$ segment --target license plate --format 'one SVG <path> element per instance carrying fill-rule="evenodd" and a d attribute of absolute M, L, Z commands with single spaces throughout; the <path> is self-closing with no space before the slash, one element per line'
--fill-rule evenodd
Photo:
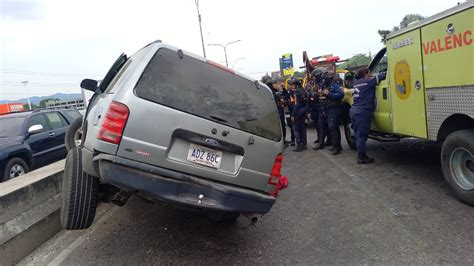
<path fill-rule="evenodd" d="M 218 169 L 220 166 L 222 157 L 222 153 L 221 151 L 217 151 L 209 148 L 194 144 L 191 144 L 188 153 L 187 160 L 194 163 Z"/>

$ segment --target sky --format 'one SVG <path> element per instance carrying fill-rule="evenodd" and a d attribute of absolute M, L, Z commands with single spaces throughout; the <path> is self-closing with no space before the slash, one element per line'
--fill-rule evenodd
<path fill-rule="evenodd" d="M 195 0 L 135 0 L 131 1 L 81 0 L 0 0 L 0 100 L 12 100 L 32 96 L 42 96 L 57 93 L 80 93 L 79 82 L 85 78 L 101 79 L 121 52 L 131 55 L 152 41 L 159 40 L 202 56 L 202 49 Z M 199 0 L 199 7 L 202 18 L 203 33 L 207 58 L 225 64 L 224 53 L 221 47 L 207 45 L 215 43 L 223 44 L 237 40 L 241 41 L 227 46 L 229 66 L 254 78 L 261 78 L 265 73 L 279 70 L 278 58 L 284 53 L 292 53 L 295 67 L 302 66 L 302 52 L 307 51 L 310 57 L 327 54 L 334 54 L 344 59 L 360 53 L 375 53 L 383 47 L 377 29 L 390 29 L 399 24 L 405 14 L 433 15 L 456 5 L 460 0 L 341 0 L 335 1 L 285 0 Z"/>

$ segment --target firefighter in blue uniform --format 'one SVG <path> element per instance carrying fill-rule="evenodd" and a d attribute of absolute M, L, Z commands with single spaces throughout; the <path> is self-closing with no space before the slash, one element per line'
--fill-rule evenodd
<path fill-rule="evenodd" d="M 368 138 L 376 104 L 375 95 L 376 84 L 385 78 L 386 73 L 380 73 L 372 78 L 368 69 L 365 67 L 357 71 L 357 79 L 354 84 L 353 91 L 353 104 L 350 110 L 350 114 L 355 132 L 356 144 L 358 156 L 357 161 L 358 164 L 367 164 L 372 163 L 376 160 L 366 155 L 366 142 Z"/>
<path fill-rule="evenodd" d="M 334 81 L 334 73 L 326 73 L 322 76 L 323 82 L 323 87 L 322 92 L 319 96 L 319 122 L 321 135 L 319 136 L 320 140 L 319 144 L 313 149 L 316 150 L 324 149 L 325 145 L 324 140 L 327 135 L 331 136 L 333 146 L 331 150 L 333 155 L 337 155 L 342 151 L 341 140 L 341 136 L 339 127 L 340 123 L 340 118 L 342 111 L 342 101 L 344 94 L 339 84 Z"/>
<path fill-rule="evenodd" d="M 295 90 L 295 106 L 293 111 L 291 115 L 293 122 L 294 131 L 296 139 L 296 148 L 292 151 L 299 152 L 307 149 L 307 143 L 306 124 L 307 104 L 307 100 L 308 96 L 306 91 L 301 85 L 301 81 L 293 76 L 288 82 L 290 88 Z"/>

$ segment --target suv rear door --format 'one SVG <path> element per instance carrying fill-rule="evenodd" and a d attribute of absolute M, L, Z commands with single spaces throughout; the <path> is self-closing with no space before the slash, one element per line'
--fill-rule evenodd
<path fill-rule="evenodd" d="M 55 111 L 56 112 L 48 112 L 44 113 L 47 120 L 51 129 L 49 135 L 52 140 L 52 144 L 54 148 L 51 152 L 55 154 L 53 155 L 59 157 L 61 156 L 65 156 L 66 152 L 65 145 L 65 136 L 68 126 L 66 119 L 62 115 Z"/>
<path fill-rule="evenodd" d="M 275 157 L 281 150 L 281 127 L 272 94 L 268 88 L 209 63 L 167 48 L 160 48 L 149 63 L 136 86 L 135 93 L 138 97 L 129 97 L 120 101 L 126 104 L 130 110 L 130 114 L 117 155 L 135 160 L 218 181 L 262 191 L 266 190 L 269 176 Z M 215 151 L 222 156 L 219 167 L 209 167 L 188 160 L 190 155 L 195 149 L 196 145 Z"/>

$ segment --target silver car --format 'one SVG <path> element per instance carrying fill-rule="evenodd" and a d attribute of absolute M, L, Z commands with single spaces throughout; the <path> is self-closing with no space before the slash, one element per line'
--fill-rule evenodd
<path fill-rule="evenodd" d="M 61 211 L 61 223 L 65 229 L 82 229 L 90 226 L 94 218 L 97 201 L 102 201 L 123 205 L 132 193 L 151 199 L 206 212 L 216 220 L 233 221 L 241 214 L 266 214 L 274 204 L 282 156 L 283 142 L 279 115 L 270 89 L 262 83 L 201 57 L 157 41 L 148 45 L 129 58 L 125 54 L 119 57 L 100 84 L 93 80 L 83 80 L 81 87 L 95 92 L 84 116 L 82 140 L 80 146 L 70 150 L 67 157 L 63 185 L 63 205 Z"/>

